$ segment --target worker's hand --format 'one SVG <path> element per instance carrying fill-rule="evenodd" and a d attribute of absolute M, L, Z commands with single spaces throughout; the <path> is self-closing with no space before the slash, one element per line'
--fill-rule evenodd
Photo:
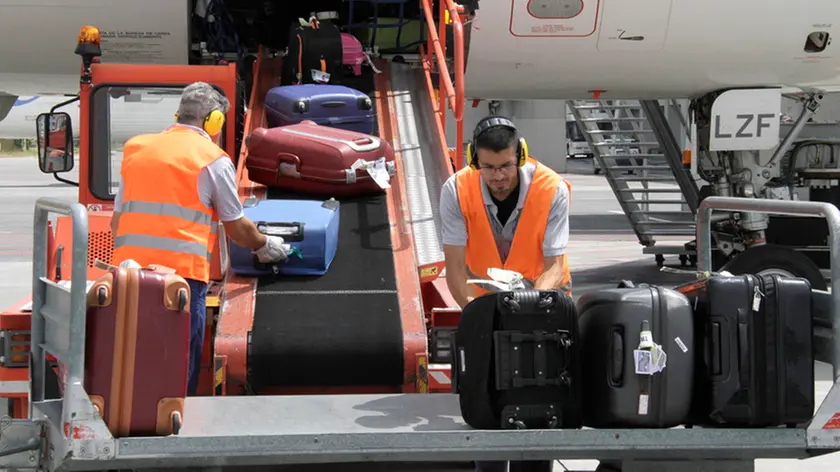
<path fill-rule="evenodd" d="M 277 236 L 266 236 L 266 242 L 264 246 L 254 252 L 260 262 L 265 263 L 284 261 L 288 258 L 288 253 L 290 249 L 290 245 L 284 244 L 284 238 Z"/>

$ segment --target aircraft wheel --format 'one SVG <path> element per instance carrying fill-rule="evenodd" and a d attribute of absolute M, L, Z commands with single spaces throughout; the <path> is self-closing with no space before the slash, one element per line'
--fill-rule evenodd
<path fill-rule="evenodd" d="M 819 290 L 826 290 L 827 286 L 825 280 L 818 267 L 814 262 L 802 253 L 787 247 L 775 245 L 764 245 L 751 248 L 737 255 L 718 270 L 727 271 L 735 275 L 747 274 L 764 275 L 776 274 L 785 277 L 800 277 L 809 280 L 812 288 Z"/>

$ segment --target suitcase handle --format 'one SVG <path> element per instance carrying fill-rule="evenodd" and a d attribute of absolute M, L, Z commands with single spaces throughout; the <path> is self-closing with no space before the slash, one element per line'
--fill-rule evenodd
<path fill-rule="evenodd" d="M 324 102 L 320 103 L 321 107 L 330 108 L 335 108 L 342 107 L 346 105 L 344 102 L 340 101 L 326 101 L 328 102 Z"/>
<path fill-rule="evenodd" d="M 299 175 L 301 166 L 300 160 L 298 156 L 288 153 L 281 152 L 276 155 L 277 160 L 282 163 L 292 164 L 295 166 L 295 170 Z M 279 167 L 278 172 L 279 174 Z"/>
<path fill-rule="evenodd" d="M 609 382 L 612 387 L 621 387 L 623 384 L 623 379 L 625 358 L 624 351 L 624 339 L 621 327 L 612 327 L 610 338 L 610 346 L 609 351 L 610 355 L 609 370 Z"/>
<path fill-rule="evenodd" d="M 303 241 L 304 223 L 300 222 L 270 222 L 261 221 L 253 223 L 263 235 L 282 236 L 285 242 L 298 242 Z"/>
<path fill-rule="evenodd" d="M 750 357 L 751 352 L 748 332 L 749 312 L 744 309 L 738 309 L 738 320 L 737 337 L 738 335 L 739 373 L 740 383 L 742 388 L 750 385 L 751 372 Z"/>
<path fill-rule="evenodd" d="M 367 152 L 377 150 L 380 146 L 380 142 L 379 138 L 374 137 L 370 136 L 363 137 L 357 138 L 351 141 L 345 141 L 354 151 L 359 152 Z"/>

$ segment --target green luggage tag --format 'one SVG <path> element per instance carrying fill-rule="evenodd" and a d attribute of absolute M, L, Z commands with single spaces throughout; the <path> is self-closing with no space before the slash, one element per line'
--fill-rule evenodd
<path fill-rule="evenodd" d="M 287 256 L 295 256 L 299 258 L 299 259 L 303 259 L 302 252 L 295 246 L 291 246 L 291 249 Z"/>

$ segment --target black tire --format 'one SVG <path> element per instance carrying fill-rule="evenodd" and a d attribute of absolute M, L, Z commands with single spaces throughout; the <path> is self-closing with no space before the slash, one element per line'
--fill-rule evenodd
<path fill-rule="evenodd" d="M 180 412 L 174 412 L 172 416 L 172 431 L 173 435 L 178 435 L 181 429 L 182 425 L 182 420 Z"/>
<path fill-rule="evenodd" d="M 747 274 L 757 274 L 765 270 L 779 269 L 795 276 L 808 279 L 813 289 L 826 290 L 827 286 L 823 276 L 815 263 L 805 255 L 793 249 L 787 247 L 774 245 L 763 245 L 751 248 L 737 256 L 720 268 L 720 271 L 728 271 L 734 275 Z"/>

